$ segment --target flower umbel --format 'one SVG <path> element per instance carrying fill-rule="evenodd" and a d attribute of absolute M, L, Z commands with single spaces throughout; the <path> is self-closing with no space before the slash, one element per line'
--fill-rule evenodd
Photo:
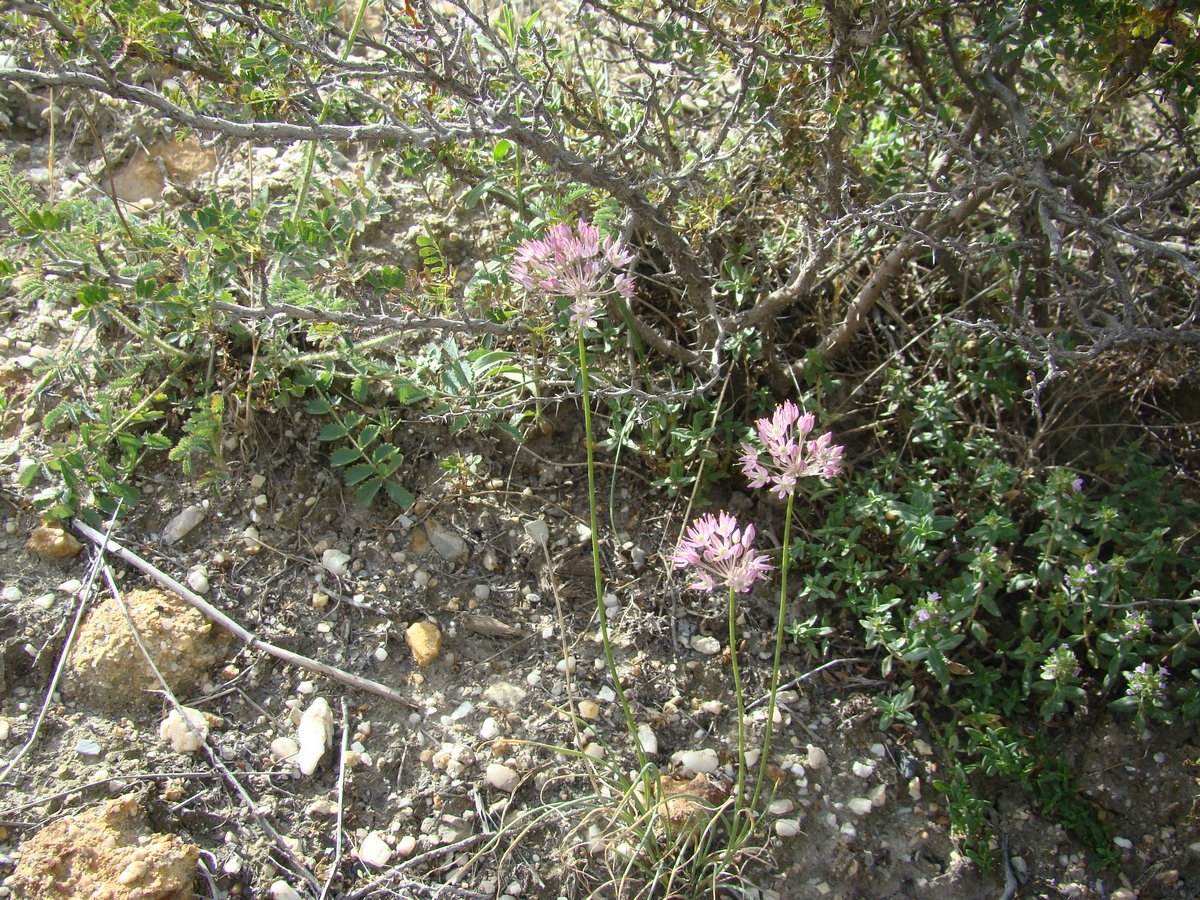
<path fill-rule="evenodd" d="M 574 229 L 565 222 L 552 226 L 543 239 L 526 241 L 518 247 L 510 272 L 511 278 L 528 291 L 548 297 L 562 296 L 571 299 L 571 323 L 579 329 L 595 327 L 601 301 L 614 292 L 629 301 L 633 293 L 633 278 L 628 272 L 618 271 L 631 264 L 634 256 L 619 242 L 610 237 L 601 237 L 598 228 L 580 219 Z"/>
<path fill-rule="evenodd" d="M 760 419 L 756 423 L 759 440 L 770 460 L 762 460 L 760 448 L 748 441 L 742 444 L 743 453 L 740 462 L 752 488 L 767 486 L 782 500 L 794 494 L 800 479 L 811 476 L 832 477 L 841 471 L 843 447 L 832 443 L 832 432 L 827 432 L 814 440 L 807 440 L 816 423 L 813 413 L 801 414 L 799 408 L 789 400 L 778 407 L 772 417 Z"/>
<path fill-rule="evenodd" d="M 1079 676 L 1081 670 L 1075 652 L 1065 643 L 1059 646 L 1046 660 L 1041 670 L 1041 678 L 1045 680 L 1065 683 Z"/>
<path fill-rule="evenodd" d="M 727 587 L 739 593 L 748 592 L 756 580 L 772 571 L 767 556 L 755 553 L 752 546 L 755 533 L 753 524 L 740 529 L 736 517 L 721 511 L 718 515 L 706 514 L 693 521 L 672 557 L 672 562 L 676 569 L 693 568 L 693 581 L 688 585 L 690 589 L 711 592 L 721 587 Z"/>

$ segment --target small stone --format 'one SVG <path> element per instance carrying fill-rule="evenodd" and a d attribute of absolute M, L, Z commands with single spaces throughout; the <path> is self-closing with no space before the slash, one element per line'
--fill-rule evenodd
<path fill-rule="evenodd" d="M 496 681 L 483 691 L 482 699 L 495 706 L 502 709 L 513 710 L 523 702 L 528 693 L 526 689 L 516 684 L 506 681 Z"/>
<path fill-rule="evenodd" d="M 323 592 L 313 592 L 311 599 L 312 606 L 317 609 L 324 609 L 329 604 L 329 595 Z"/>
<path fill-rule="evenodd" d="M 335 816 L 338 812 L 338 805 L 336 802 L 322 798 L 310 802 L 305 808 L 305 812 L 309 817 L 326 816 Z"/>
<path fill-rule="evenodd" d="M 209 590 L 210 585 L 206 567 L 202 565 L 192 566 L 187 573 L 187 583 L 190 588 L 198 594 L 206 594 Z"/>
<path fill-rule="evenodd" d="M 918 801 L 921 799 L 922 793 L 920 778 L 915 775 L 908 783 L 907 788 L 909 796 L 913 801 Z"/>
<path fill-rule="evenodd" d="M 403 835 L 397 843 L 396 850 L 401 856 L 406 858 L 410 857 L 415 850 L 417 845 L 417 839 L 411 835 Z"/>
<path fill-rule="evenodd" d="M 9 737 L 11 729 L 11 722 L 6 718 L 0 717 L 0 743 L 5 742 Z"/>
<path fill-rule="evenodd" d="M 690 645 L 693 650 L 704 655 L 715 655 L 721 653 L 721 646 L 720 642 L 716 637 L 698 634 L 691 638 Z"/>
<path fill-rule="evenodd" d="M 381 646 L 376 649 L 373 654 L 374 659 L 378 662 L 385 662 L 388 658 L 389 654 L 386 648 Z"/>
<path fill-rule="evenodd" d="M 82 583 L 80 579 L 72 578 L 61 583 L 57 586 L 57 590 L 69 594 L 76 594 L 82 587 Z"/>
<path fill-rule="evenodd" d="M 577 665 L 577 660 L 575 656 L 569 656 L 565 659 L 560 659 L 556 664 L 556 670 L 561 674 L 572 674 L 576 671 Z"/>
<path fill-rule="evenodd" d="M 191 753 L 200 749 L 208 734 L 209 728 L 208 719 L 202 711 L 184 706 L 182 716 L 178 709 L 172 709 L 160 725 L 159 734 L 161 739 L 170 743 L 173 750 L 178 753 Z"/>
<path fill-rule="evenodd" d="M 251 478 L 249 483 L 251 490 L 257 492 L 262 489 L 266 482 L 266 477 L 260 473 L 256 473 Z"/>
<path fill-rule="evenodd" d="M 853 814 L 860 816 L 864 816 L 871 812 L 874 807 L 873 803 L 869 798 L 861 797 L 857 797 L 847 801 L 847 806 Z"/>
<path fill-rule="evenodd" d="M 100 755 L 103 750 L 97 741 L 89 739 L 81 739 L 76 742 L 75 747 L 76 752 L 85 757 L 95 757 Z"/>
<path fill-rule="evenodd" d="M 855 761 L 852 766 L 852 770 L 855 775 L 861 778 L 867 778 L 874 774 L 875 768 L 874 763 L 867 763 L 860 761 Z"/>
<path fill-rule="evenodd" d="M 235 876 L 241 872 L 244 866 L 244 862 L 240 856 L 235 854 L 225 861 L 222 867 L 222 872 L 227 875 Z"/>
<path fill-rule="evenodd" d="M 583 719 L 591 721 L 598 718 L 600 710 L 598 704 L 590 700 L 583 700 L 578 705 L 578 710 L 579 714 Z"/>
<path fill-rule="evenodd" d="M 19 585 L 11 584 L 4 587 L 2 592 L 0 592 L 0 599 L 9 603 L 14 603 L 20 600 L 22 596 L 22 592 Z"/>
<path fill-rule="evenodd" d="M 524 524 L 525 533 L 538 545 L 544 546 L 548 543 L 550 534 L 548 525 L 545 521 L 540 519 L 529 521 Z"/>
<path fill-rule="evenodd" d="M 441 633 L 436 623 L 429 621 L 416 622 L 409 626 L 405 633 L 406 640 L 411 651 L 414 660 L 420 668 L 427 666 L 434 662 L 440 654 L 441 646 Z"/>
<path fill-rule="evenodd" d="M 299 745 L 293 738 L 284 736 L 274 739 L 270 745 L 270 751 L 272 756 L 278 761 L 283 762 L 292 761 L 299 754 Z"/>
<path fill-rule="evenodd" d="M 673 760 L 687 772 L 691 774 L 708 774 L 717 771 L 719 764 L 719 757 L 715 750 L 709 749 L 690 751 L 682 751 L 674 755 Z"/>
<path fill-rule="evenodd" d="M 148 867 L 146 862 L 140 859 L 136 859 L 127 864 L 117 877 L 117 882 L 122 885 L 126 886 L 131 885 L 139 881 L 145 877 L 148 871 Z"/>
<path fill-rule="evenodd" d="M 500 763 L 492 763 L 487 766 L 485 773 L 485 780 L 488 785 L 496 789 L 507 793 L 511 793 L 516 790 L 520 783 L 520 778 L 517 772 L 508 766 Z"/>
<path fill-rule="evenodd" d="M 335 577 L 340 579 L 349 573 L 351 558 L 348 554 L 335 548 L 330 548 L 323 551 L 321 560 L 323 567 Z"/>
<path fill-rule="evenodd" d="M 480 726 L 479 735 L 482 740 L 489 741 L 494 739 L 499 735 L 500 731 L 497 720 L 493 717 L 488 716 Z"/>
<path fill-rule="evenodd" d="M 365 864 L 376 867 L 382 867 L 386 866 L 393 852 L 391 848 L 380 834 L 376 832 L 369 832 L 359 846 L 357 852 L 358 859 Z"/>
<path fill-rule="evenodd" d="M 591 742 L 586 745 L 584 749 L 584 755 L 590 758 L 599 760 L 605 758 L 605 751 L 603 746 L 597 742 Z"/>
<path fill-rule="evenodd" d="M 172 545 L 180 541 L 204 520 L 206 514 L 204 508 L 198 505 L 191 505 L 184 509 L 169 521 L 162 534 L 162 541 L 168 545 Z"/>
<path fill-rule="evenodd" d="M 877 809 L 880 808 L 886 804 L 886 794 L 887 788 L 886 784 L 878 784 L 872 791 L 869 797 L 873 807 Z"/>
<path fill-rule="evenodd" d="M 469 549 L 464 539 L 456 533 L 430 519 L 425 523 L 424 528 L 430 545 L 441 558 L 448 561 L 462 563 L 466 562 L 469 556 Z"/>
<path fill-rule="evenodd" d="M 800 822 L 796 819 L 792 818 L 780 818 L 775 823 L 775 831 L 778 836 L 782 838 L 790 838 L 799 835 L 801 832 Z"/>
<path fill-rule="evenodd" d="M 295 761 L 302 773 L 307 776 L 313 774 L 323 758 L 331 742 L 334 730 L 333 714 L 327 701 L 323 698 L 317 698 L 304 713 L 297 727 L 296 739 L 298 746 L 298 754 Z"/>
<path fill-rule="evenodd" d="M 643 724 L 637 727 L 637 740 L 646 756 L 656 756 L 658 752 L 658 742 L 656 734 L 648 724 Z"/>
<path fill-rule="evenodd" d="M 474 586 L 472 593 L 475 599 L 481 602 L 485 601 L 490 597 L 491 589 L 489 585 L 485 584 L 478 584 Z"/>
<path fill-rule="evenodd" d="M 779 816 L 783 816 L 793 811 L 794 804 L 792 800 L 786 798 L 782 798 L 772 802 L 768 807 L 768 812 L 773 815 Z"/>
<path fill-rule="evenodd" d="M 269 892 L 271 900 L 302 900 L 302 896 L 289 884 L 285 881 L 281 880 L 276 880 L 270 885 Z"/>
<path fill-rule="evenodd" d="M 820 748 L 812 744 L 807 744 L 807 750 L 806 767 L 811 770 L 818 771 L 827 767 L 829 763 L 826 753 Z"/>
<path fill-rule="evenodd" d="M 74 557 L 82 549 L 82 545 L 70 534 L 57 526 L 40 526 L 31 533 L 26 545 L 31 552 L 40 557 L 48 559 L 64 559 Z"/>
<path fill-rule="evenodd" d="M 1113 844 L 1121 849 L 1128 850 L 1132 849 L 1133 843 L 1129 839 L 1122 837 L 1113 837 Z"/>

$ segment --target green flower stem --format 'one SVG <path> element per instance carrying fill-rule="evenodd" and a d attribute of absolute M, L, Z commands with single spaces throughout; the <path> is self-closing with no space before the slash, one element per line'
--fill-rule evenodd
<path fill-rule="evenodd" d="M 771 678 L 771 686 L 761 755 L 754 793 L 750 805 L 750 809 L 756 809 L 765 780 L 777 701 L 788 596 L 787 592 L 790 557 L 790 536 L 794 499 L 794 495 L 789 494 L 787 501 L 781 556 L 781 583 L 773 664 Z"/>
<path fill-rule="evenodd" d="M 738 749 L 737 766 L 737 782 L 733 808 L 734 821 L 737 822 L 743 804 L 746 768 L 746 737 L 744 701 L 738 659 L 736 625 L 737 607 L 734 589 L 730 586 L 728 594 L 728 634 L 732 676 L 737 708 Z"/>
<path fill-rule="evenodd" d="M 603 585 L 599 541 L 597 489 L 596 491 L 593 437 L 586 345 L 583 333 L 581 328 L 577 338 L 579 363 L 582 386 L 582 399 L 584 415 L 591 541 L 595 594 L 603 647 L 608 667 L 630 736 L 633 741 L 641 770 L 646 771 L 647 760 L 637 736 L 637 728 L 618 673 L 608 631 L 607 614 L 603 599 Z"/>

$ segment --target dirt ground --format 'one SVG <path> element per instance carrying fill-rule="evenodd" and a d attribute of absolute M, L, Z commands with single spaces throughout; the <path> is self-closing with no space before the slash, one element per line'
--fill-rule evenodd
<path fill-rule="evenodd" d="M 121 628 L 125 614 L 110 605 L 106 625 L 86 624 L 112 590 L 93 568 L 94 546 L 54 560 L 26 547 L 40 521 L 15 476 L 44 446 L 38 432 L 37 361 L 72 337 L 67 311 L 31 308 L 12 295 L 1 299 L 0 374 L 9 402 L 0 420 L 4 531 L 0 536 L 0 896 L 200 897 L 584 897 L 603 861 L 571 806 L 515 840 L 492 845 L 486 837 L 522 810 L 567 803 L 583 790 L 576 763 L 535 744 L 588 748 L 613 760 L 633 756 L 607 675 L 591 591 L 581 416 L 572 408 L 559 409 L 550 432 L 523 446 L 414 423 L 405 437 L 414 509 L 359 505 L 331 467 L 311 421 L 265 414 L 227 436 L 226 475 L 214 488 L 188 482 L 169 464 L 145 473 L 143 504 L 119 521 L 112 538 L 199 594 L 258 639 L 391 687 L 405 699 L 398 703 L 279 659 L 227 634 L 162 594 L 147 601 L 146 650 L 206 734 L 198 749 L 186 751 L 188 729 L 159 732 L 173 705 Z M 762 853 L 746 869 L 747 895 L 792 898 L 1199 897 L 1195 731 L 1135 733 L 1130 722 L 1095 713 L 1050 736 L 1115 827 L 1122 859 L 1118 870 L 1099 869 L 1072 838 L 1008 784 L 994 784 L 997 869 L 985 876 L 954 849 L 944 797 L 931 785 L 946 764 L 922 729 L 877 730 L 878 666 L 856 656 L 852 634 L 836 660 L 809 659 L 788 648 L 782 721 L 772 753 L 779 784 Z M 690 778 L 686 762 L 716 755 L 717 777 L 729 772 L 737 737 L 721 610 L 685 591 L 666 561 L 688 510 L 654 491 L 633 462 L 621 475 L 603 542 L 616 661 L 640 724 L 651 727 L 662 767 Z M 769 584 L 745 603 L 743 664 L 751 698 L 766 694 L 776 605 Z M 46 144 L 33 140 L 5 143 L 37 184 L 46 165 Z M 110 554 L 108 559 L 122 596 L 163 587 Z M 216 186 L 239 173 L 191 153 L 186 178 Z M 151 206 L 184 202 L 167 181 L 129 187 Z M 456 481 L 438 463 L 452 453 L 480 455 L 476 474 Z M 780 510 L 734 494 L 727 504 L 779 525 Z M 274 150 L 258 157 L 260 178 L 291 178 Z M 172 543 L 172 519 L 193 506 L 202 520 Z M 194 884 L 172 876 L 180 859 L 196 859 Z M 581 732 L 558 710 L 572 704 L 584 722 Z"/>

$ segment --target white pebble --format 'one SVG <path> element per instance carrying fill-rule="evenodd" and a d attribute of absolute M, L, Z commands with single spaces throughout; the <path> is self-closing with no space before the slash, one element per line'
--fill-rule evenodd
<path fill-rule="evenodd" d="M 921 784 L 919 776 L 914 776 L 908 783 L 907 788 L 909 796 L 912 800 L 917 801 L 921 800 Z"/>
<path fill-rule="evenodd" d="M 344 552 L 335 548 L 330 548 L 323 552 L 321 560 L 323 566 L 335 577 L 340 578 L 348 574 L 351 557 Z"/>
<path fill-rule="evenodd" d="M 775 830 L 777 835 L 782 838 L 790 838 L 799 835 L 801 830 L 799 821 L 791 818 L 780 818 L 775 823 Z"/>
<path fill-rule="evenodd" d="M 56 604 L 56 598 L 54 594 L 50 593 L 45 593 L 34 599 L 33 603 L 42 610 L 49 610 Z"/>
<path fill-rule="evenodd" d="M 856 760 L 852 766 L 852 770 L 855 775 L 861 778 L 868 778 L 874 773 L 875 767 L 873 763 L 868 763 Z"/>
<path fill-rule="evenodd" d="M 495 717 L 487 717 L 481 725 L 479 735 L 482 740 L 489 741 L 494 739 L 500 734 L 499 726 Z"/>
<path fill-rule="evenodd" d="M 542 546 L 546 545 L 549 539 L 549 528 L 547 524 L 544 520 L 532 520 L 524 524 L 524 529 L 527 535 L 537 544 Z"/>
<path fill-rule="evenodd" d="M 313 774 L 323 758 L 331 742 L 334 730 L 333 714 L 327 701 L 323 698 L 317 698 L 304 713 L 297 727 L 296 739 L 299 749 L 296 762 L 302 773 L 307 776 Z"/>
<path fill-rule="evenodd" d="M 207 570 L 203 565 L 197 565 L 188 570 L 186 581 L 189 587 L 198 594 L 206 594 L 209 590 L 210 585 Z"/>
<path fill-rule="evenodd" d="M 417 842 L 416 838 L 411 835 L 404 835 L 398 840 L 396 848 L 396 852 L 405 858 L 410 857 L 416 848 Z"/>
<path fill-rule="evenodd" d="M 181 540 L 203 521 L 206 514 L 204 509 L 196 504 L 187 507 L 170 520 L 163 532 L 162 538 L 164 542 L 169 545 L 176 543 Z"/>
<path fill-rule="evenodd" d="M 13 603 L 21 599 L 22 595 L 22 591 L 18 585 L 11 584 L 6 586 L 0 594 L 0 599 L 8 602 Z"/>
<path fill-rule="evenodd" d="M 694 635 L 690 642 L 691 648 L 697 652 L 706 655 L 715 655 L 721 652 L 721 646 L 720 642 L 716 637 L 704 635 Z"/>
<path fill-rule="evenodd" d="M 882 759 L 886 753 L 886 747 L 881 743 L 872 743 L 868 749 L 870 753 L 878 758 Z"/>
<path fill-rule="evenodd" d="M 683 768 L 694 774 L 714 773 L 719 768 L 719 759 L 715 750 L 708 749 L 693 751 L 681 751 L 674 755 L 673 759 Z"/>
<path fill-rule="evenodd" d="M 768 812 L 773 815 L 779 816 L 783 816 L 793 811 L 794 807 L 793 801 L 787 798 L 784 798 L 773 801 L 768 807 Z"/>
<path fill-rule="evenodd" d="M 861 797 L 857 797 L 847 801 L 847 806 L 855 815 L 864 816 L 871 812 L 874 807 L 873 803 L 869 798 Z"/>
<path fill-rule="evenodd" d="M 255 473 L 250 480 L 250 488 L 254 491 L 260 491 L 266 482 L 266 477 L 260 473 Z"/>
<path fill-rule="evenodd" d="M 486 783 L 495 789 L 510 793 L 516 790 L 520 783 L 520 777 L 517 772 L 508 766 L 498 763 L 492 763 L 487 766 L 485 774 Z"/>
<path fill-rule="evenodd" d="M 473 589 L 473 595 L 477 601 L 486 601 L 490 596 L 490 587 L 486 584 L 477 584 Z"/>
<path fill-rule="evenodd" d="M 292 760 L 299 754 L 299 745 L 293 738 L 287 737 L 280 737 L 273 740 L 270 745 L 270 751 L 273 757 L 278 761 L 284 762 Z"/>
<path fill-rule="evenodd" d="M 806 767 L 811 770 L 818 771 L 828 767 L 828 758 L 826 753 L 820 748 L 812 744 L 807 744 L 807 754 Z"/>
<path fill-rule="evenodd" d="M 556 664 L 556 670 L 560 673 L 574 673 L 576 669 L 577 663 L 576 657 L 573 656 L 569 656 L 565 659 L 560 659 Z"/>
<path fill-rule="evenodd" d="M 367 865 L 378 867 L 386 866 L 393 852 L 381 835 L 376 832 L 369 832 L 357 849 L 357 855 L 360 861 Z"/>
<path fill-rule="evenodd" d="M 646 756 L 655 756 L 658 752 L 658 742 L 656 734 L 648 724 L 643 724 L 637 727 L 637 740 Z"/>
<path fill-rule="evenodd" d="M 373 655 L 375 660 L 379 662 L 383 662 L 387 660 L 389 655 L 387 649 L 381 646 L 376 649 Z"/>
<path fill-rule="evenodd" d="M 281 880 L 277 880 L 271 884 L 269 891 L 271 900 L 302 900 L 301 895 L 289 884 L 285 881 Z"/>
<path fill-rule="evenodd" d="M 1132 849 L 1133 843 L 1129 839 L 1122 837 L 1114 837 L 1113 840 L 1114 845 L 1122 849 L 1127 850 Z"/>
<path fill-rule="evenodd" d="M 183 715 L 174 708 L 160 724 L 159 734 L 161 739 L 170 743 L 176 753 L 191 753 L 200 749 L 208 733 L 208 722 L 202 711 L 193 708 L 183 707 Z"/>
<path fill-rule="evenodd" d="M 73 578 L 65 581 L 57 586 L 57 590 L 69 594 L 74 594 L 82 588 L 82 583 L 78 578 Z"/>
<path fill-rule="evenodd" d="M 887 786 L 884 784 L 878 784 L 872 791 L 869 797 L 874 808 L 880 808 L 886 804 L 886 796 Z"/>

